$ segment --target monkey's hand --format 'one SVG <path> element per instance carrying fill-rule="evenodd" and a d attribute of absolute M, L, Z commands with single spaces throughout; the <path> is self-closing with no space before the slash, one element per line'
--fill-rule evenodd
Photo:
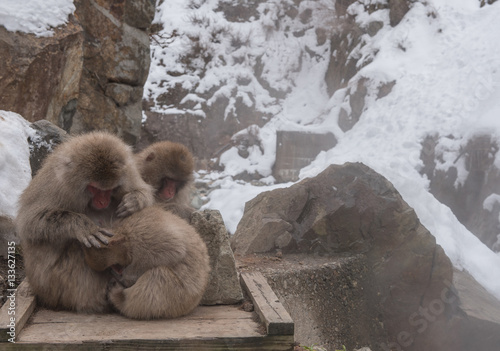
<path fill-rule="evenodd" d="M 109 301 L 117 308 L 120 309 L 123 305 L 125 297 L 124 296 L 124 286 L 120 284 L 120 282 L 113 278 L 108 282 L 107 291 L 108 289 L 107 293 Z"/>
<path fill-rule="evenodd" d="M 123 196 L 122 200 L 118 206 L 116 213 L 118 217 L 122 218 L 130 215 L 140 210 L 149 204 L 145 200 L 140 192 L 130 192 Z"/>
<path fill-rule="evenodd" d="M 114 234 L 106 229 L 100 228 L 95 232 L 88 233 L 78 232 L 77 235 L 77 240 L 83 244 L 88 248 L 92 247 L 100 248 L 101 244 L 107 245 L 109 241 L 108 241 L 107 237 L 112 237 Z"/>

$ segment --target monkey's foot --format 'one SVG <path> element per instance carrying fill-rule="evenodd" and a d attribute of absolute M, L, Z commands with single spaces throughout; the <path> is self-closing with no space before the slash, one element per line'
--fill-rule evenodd
<path fill-rule="evenodd" d="M 123 292 L 125 288 L 124 287 L 117 279 L 113 278 L 108 282 L 108 294 L 107 292 L 108 299 L 112 304 L 115 307 L 119 310 L 122 308 L 124 301 L 125 297 Z"/>

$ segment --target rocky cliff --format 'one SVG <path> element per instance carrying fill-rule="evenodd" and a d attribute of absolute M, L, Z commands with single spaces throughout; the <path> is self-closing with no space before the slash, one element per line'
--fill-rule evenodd
<path fill-rule="evenodd" d="M 0 108 L 16 112 L 32 122 L 42 119 L 47 119 L 72 134 L 96 129 L 108 130 L 116 133 L 132 144 L 136 142 L 140 133 L 142 115 L 141 110 L 143 86 L 148 74 L 150 61 L 148 29 L 154 16 L 155 0 L 123 1 L 101 0 L 77 1 L 75 14 L 71 15 L 66 25 L 54 29 L 54 35 L 49 37 L 38 37 L 33 34 L 10 32 L 0 26 Z"/>

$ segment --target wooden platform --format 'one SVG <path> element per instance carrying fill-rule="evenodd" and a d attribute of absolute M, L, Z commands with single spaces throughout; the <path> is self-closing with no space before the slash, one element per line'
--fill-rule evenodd
<path fill-rule="evenodd" d="M 237 305 L 199 306 L 189 315 L 181 318 L 169 320 L 142 321 L 132 320 L 117 314 L 80 314 L 64 311 L 54 311 L 35 307 L 34 298 L 29 292 L 28 284 L 24 281 L 17 290 L 16 307 L 15 343 L 9 342 L 11 338 L 10 330 L 9 299 L 0 311 L 0 350 L 293 350 L 294 328 L 293 322 L 264 278 L 260 273 L 246 272 L 241 275 L 242 285 L 254 303 L 255 312 L 246 312 Z"/>

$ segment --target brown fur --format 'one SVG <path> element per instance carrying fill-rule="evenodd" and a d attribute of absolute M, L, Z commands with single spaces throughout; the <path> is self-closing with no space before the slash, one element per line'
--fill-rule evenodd
<path fill-rule="evenodd" d="M 108 244 L 100 248 L 92 247 L 84 247 L 84 253 L 85 261 L 90 268 L 101 273 L 112 266 L 119 266 L 120 268 L 128 266 L 132 260 L 130 253 L 128 238 L 118 233 L 114 229 L 114 236 L 110 239 Z"/>
<path fill-rule="evenodd" d="M 189 206 L 190 202 L 190 194 L 192 189 L 194 164 L 193 156 L 189 150 L 184 145 L 168 141 L 162 141 L 154 143 L 136 155 L 136 162 L 143 179 L 155 189 L 156 197 L 156 202 L 160 204 L 168 211 L 172 212 L 185 219 L 189 219 L 190 215 L 194 210 Z M 163 200 L 159 195 L 165 177 L 178 182 L 180 182 L 175 195 L 171 200 Z"/>
<path fill-rule="evenodd" d="M 118 283 L 111 287 L 109 293 L 109 298 L 113 305 L 125 316 L 137 319 L 172 318 L 188 314 L 199 304 L 206 287 L 210 270 L 209 259 L 205 243 L 191 226 L 184 220 L 158 207 L 154 206 L 142 210 L 122 220 L 114 230 L 117 237 L 122 235 L 126 237 L 122 245 L 126 246 L 132 261 L 123 271 Z M 91 266 L 100 265 L 97 269 L 102 270 L 115 264 L 120 264 L 117 259 L 108 259 L 117 255 L 110 255 L 100 249 L 90 248 L 85 251 L 92 251 L 92 255 L 87 255 L 87 260 Z M 111 251 L 123 251 L 115 248 Z"/>
<path fill-rule="evenodd" d="M 118 138 L 105 132 L 96 132 L 71 138 L 57 147 L 53 153 L 47 157 L 39 171 L 20 198 L 20 207 L 16 221 L 16 228 L 23 248 L 26 274 L 31 286 L 41 303 L 49 308 L 66 309 L 87 312 L 102 312 L 107 310 L 109 306 L 106 295 L 107 284 L 110 278 L 109 272 L 97 272 L 89 268 L 84 261 L 83 244 L 97 246 L 108 241 L 103 234 L 112 235 L 101 228 L 112 224 L 116 217 L 125 217 L 151 204 L 153 200 L 151 187 L 142 180 L 137 170 L 131 150 Z M 96 183 L 104 189 L 112 189 L 112 204 L 108 209 L 100 211 L 91 208 L 92 195 L 86 188 L 91 183 Z"/>

